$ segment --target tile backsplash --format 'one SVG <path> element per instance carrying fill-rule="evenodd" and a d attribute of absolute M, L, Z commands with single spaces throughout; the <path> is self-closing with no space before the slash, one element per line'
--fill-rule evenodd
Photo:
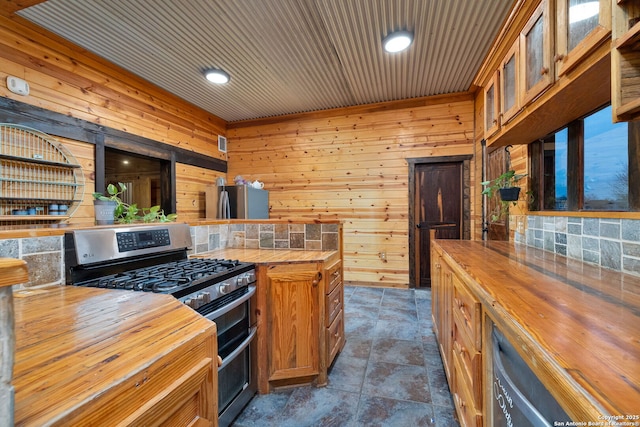
<path fill-rule="evenodd" d="M 527 216 L 527 229 L 524 234 L 516 232 L 514 241 L 549 251 L 588 263 L 619 271 L 636 275 L 640 275 L 640 220 L 630 219 L 600 218 L 549 216 Z"/>
<path fill-rule="evenodd" d="M 190 253 L 201 253 L 217 249 L 228 248 L 290 249 L 301 250 L 337 250 L 339 246 L 339 224 L 271 224 L 247 223 L 245 224 L 227 224 L 190 226 L 193 244 L 193 248 Z M 65 284 L 63 236 L 44 236 L 40 237 L 0 239 L 0 257 L 17 258 L 26 261 L 29 273 L 29 282 L 15 287 L 20 288 Z"/>
<path fill-rule="evenodd" d="M 194 246 L 192 253 L 200 253 L 223 248 L 279 249 L 304 250 L 337 250 L 339 246 L 339 224 L 272 224 L 247 223 L 243 224 L 223 224 L 196 226 L 190 227 Z"/>

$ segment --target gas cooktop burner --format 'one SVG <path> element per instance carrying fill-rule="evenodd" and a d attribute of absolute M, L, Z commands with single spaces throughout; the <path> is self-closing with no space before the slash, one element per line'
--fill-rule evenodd
<path fill-rule="evenodd" d="M 236 260 L 204 259 L 186 259 L 188 260 L 177 261 L 131 270 L 113 275 L 105 276 L 96 279 L 84 284 L 86 286 L 162 293 L 166 293 L 189 285 L 196 281 L 209 279 L 229 271 L 242 264 Z"/>

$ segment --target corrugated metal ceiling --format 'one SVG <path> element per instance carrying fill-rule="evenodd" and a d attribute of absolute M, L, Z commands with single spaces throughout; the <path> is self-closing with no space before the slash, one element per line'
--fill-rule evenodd
<path fill-rule="evenodd" d="M 200 107 L 228 121 L 233 121 L 464 91 L 469 89 L 473 78 L 514 1 L 509 0 L 156 0 L 50 0 L 20 11 L 20 15 Z M 382 52 L 382 37 L 395 30 L 408 30 L 414 33 L 414 42 L 408 51 L 395 54 Z M 232 75 L 229 84 L 222 86 L 213 85 L 204 79 L 203 70 L 211 67 L 220 68 Z"/>

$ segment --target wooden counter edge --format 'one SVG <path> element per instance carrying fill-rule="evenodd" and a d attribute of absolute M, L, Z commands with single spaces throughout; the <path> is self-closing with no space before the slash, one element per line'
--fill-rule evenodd
<path fill-rule="evenodd" d="M 552 395 L 574 420 L 589 420 L 596 421 L 601 420 L 602 415 L 610 413 L 568 373 L 566 368 L 560 365 L 548 349 L 544 348 L 525 327 L 521 325 L 486 291 L 469 274 L 437 241 L 432 241 L 432 248 L 439 253 L 451 268 L 461 279 L 482 305 L 483 313 L 483 352 L 486 347 L 487 337 L 485 315 L 489 317 L 498 328 L 518 351 L 523 359 Z M 485 369 L 489 359 L 483 356 Z M 484 390 L 488 390 L 487 384 L 483 384 Z"/>
<path fill-rule="evenodd" d="M 15 355 L 15 324 L 13 294 L 12 286 L 21 283 L 28 282 L 28 271 L 26 261 L 10 258 L 0 258 L 0 373 L 0 420 L 6 421 L 8 425 L 12 425 L 14 418 L 14 389 L 12 384 Z"/>
<path fill-rule="evenodd" d="M 28 282 L 28 271 L 26 262 L 20 259 L 8 258 L 0 258 L 0 270 L 2 274 L 0 276 L 0 288 L 8 286 L 12 286 L 18 284 Z"/>

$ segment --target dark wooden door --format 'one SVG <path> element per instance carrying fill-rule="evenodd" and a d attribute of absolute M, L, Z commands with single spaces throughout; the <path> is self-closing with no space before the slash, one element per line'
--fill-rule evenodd
<path fill-rule="evenodd" d="M 415 226 L 418 230 L 415 234 L 417 241 L 414 247 L 418 249 L 415 259 L 418 282 L 416 286 L 431 287 L 430 256 L 430 230 L 434 229 L 436 238 L 443 239 L 460 239 L 462 235 L 462 181 L 462 162 L 439 163 L 417 164 L 415 171 Z"/>

